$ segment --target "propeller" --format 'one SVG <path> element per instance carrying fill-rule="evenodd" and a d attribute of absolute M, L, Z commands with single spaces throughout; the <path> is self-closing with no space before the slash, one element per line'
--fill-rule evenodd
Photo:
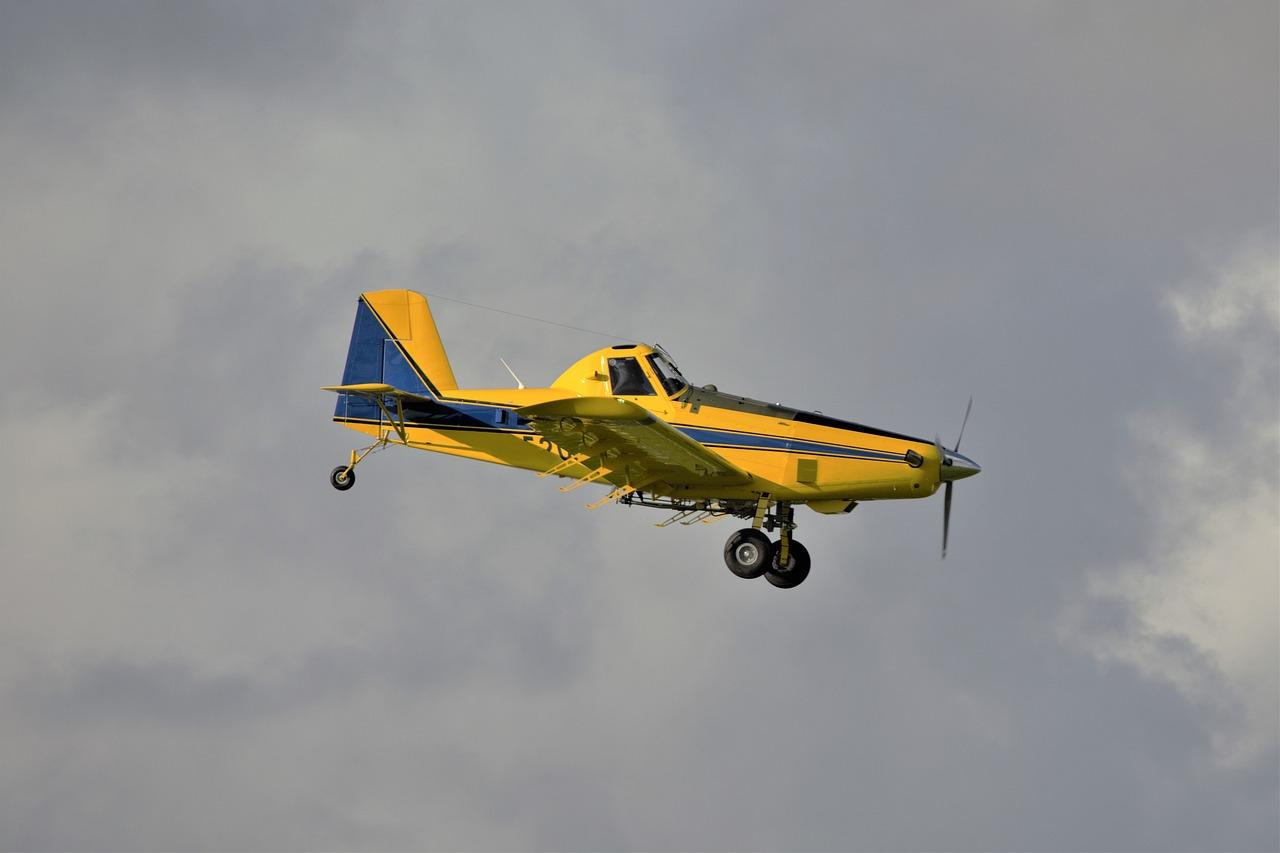
<path fill-rule="evenodd" d="M 955 477 L 945 478 L 944 505 L 944 517 L 941 558 L 945 559 L 947 552 L 950 519 L 954 481 Z M 961 440 L 971 411 L 973 400 L 972 395 L 969 400 L 959 433 L 953 451 L 958 452 Z M 943 447 L 939 437 L 935 434 L 935 446 L 938 451 L 940 460 L 940 466 L 945 466 L 952 464 L 946 451 Z M 977 471 L 974 470 L 960 476 L 969 476 Z M 944 475 L 941 467 L 940 467 L 940 476 Z"/>
<path fill-rule="evenodd" d="M 970 396 L 962 423 L 962 426 L 953 449 L 958 452 L 960 445 L 964 430 L 967 425 L 967 421 L 972 408 L 973 398 L 974 397 Z"/>
<path fill-rule="evenodd" d="M 944 494 L 944 521 L 941 559 L 945 559 L 947 552 L 947 547 L 949 531 L 949 524 L 953 487 L 953 482 L 947 481 Z"/>

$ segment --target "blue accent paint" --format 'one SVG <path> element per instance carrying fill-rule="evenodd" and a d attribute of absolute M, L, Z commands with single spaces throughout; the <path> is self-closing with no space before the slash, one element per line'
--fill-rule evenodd
<path fill-rule="evenodd" d="M 778 437 L 743 434 L 687 427 L 678 427 L 679 431 L 701 444 L 738 447 L 746 449 L 788 450 L 793 452 L 832 455 L 879 461 L 904 462 L 904 457 L 900 454 L 819 442 L 797 440 Z"/>
<path fill-rule="evenodd" d="M 382 382 L 383 344 L 386 334 L 380 322 L 362 298 L 358 303 L 357 311 L 342 381 L 343 385 Z"/>
<path fill-rule="evenodd" d="M 362 299 L 358 301 L 357 310 L 343 375 L 342 384 L 385 383 L 407 392 L 427 396 L 433 396 L 395 342 L 387 339 L 387 331 L 367 303 Z M 339 393 L 334 416 L 378 421 L 381 412 L 373 401 L 362 395 Z M 394 410 L 394 401 L 389 401 L 389 409 Z"/>
<path fill-rule="evenodd" d="M 487 406 L 460 404 L 450 404 L 439 401 L 415 400 L 405 400 L 402 404 L 406 425 L 433 428 L 443 428 L 458 427 L 489 430 L 493 432 L 495 423 L 506 423 L 510 417 L 506 414 L 512 410 Z M 533 432 L 530 428 L 517 425 L 514 429 L 524 432 Z M 390 401 L 390 409 L 394 412 L 394 401 Z"/>
<path fill-rule="evenodd" d="M 383 344 L 385 333 L 379 321 L 362 298 L 358 303 L 356 316 L 341 384 L 377 383 L 382 381 Z M 376 420 L 381 416 L 376 403 L 358 395 L 339 393 L 334 416 Z"/>
<path fill-rule="evenodd" d="M 368 398 L 358 395 L 339 392 L 335 412 L 335 417 L 350 418 L 377 421 L 381 416 L 380 411 L 375 403 Z"/>
<path fill-rule="evenodd" d="M 859 458 L 882 461 L 905 462 L 905 458 L 902 453 L 898 453 L 851 447 L 820 442 L 798 441 L 792 440 L 789 444 L 789 449 L 799 452 L 832 453 Z"/>
<path fill-rule="evenodd" d="M 779 437 L 759 436 L 750 436 L 713 430 L 687 427 L 678 427 L 679 431 L 700 444 L 716 444 L 773 449 L 785 449 L 789 446 L 787 440 Z"/>
<path fill-rule="evenodd" d="M 414 368 L 410 365 L 400 347 L 392 340 L 385 340 L 383 346 L 382 369 L 382 377 L 381 381 L 403 391 L 424 396 L 434 396 L 421 380 Z"/>

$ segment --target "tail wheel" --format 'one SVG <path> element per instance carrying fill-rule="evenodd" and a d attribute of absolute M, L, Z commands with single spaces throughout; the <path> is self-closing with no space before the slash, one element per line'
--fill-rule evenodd
<path fill-rule="evenodd" d="M 787 589 L 800 585 L 807 577 L 810 570 L 810 556 L 805 547 L 793 539 L 789 547 L 788 561 L 785 567 L 780 565 L 780 543 L 772 543 L 769 556 L 769 569 L 765 573 L 766 579 L 775 587 Z"/>
<path fill-rule="evenodd" d="M 330 480 L 331 484 L 336 490 L 343 491 L 350 489 L 354 485 L 355 479 L 355 472 L 354 467 L 346 466 L 338 466 L 331 471 Z"/>
<path fill-rule="evenodd" d="M 737 576 L 746 579 L 758 578 L 768 570 L 771 553 L 771 544 L 767 536 L 758 530 L 747 528 L 738 531 L 729 537 L 724 549 L 724 556 L 727 567 Z"/>

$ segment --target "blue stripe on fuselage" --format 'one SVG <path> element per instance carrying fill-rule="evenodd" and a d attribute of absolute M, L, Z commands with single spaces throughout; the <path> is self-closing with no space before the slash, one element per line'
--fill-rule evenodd
<path fill-rule="evenodd" d="M 709 429 L 678 426 L 678 430 L 690 438 L 702 444 L 747 449 L 772 450 L 783 450 L 801 453 L 810 453 L 880 461 L 903 462 L 903 455 L 889 452 L 825 443 L 754 434 L 746 434 Z"/>
<path fill-rule="evenodd" d="M 458 404 L 446 404 L 442 402 L 423 399 L 419 400 L 402 400 L 402 407 L 405 426 L 446 429 L 453 428 L 483 429 L 487 430 L 532 432 L 531 428 L 521 423 L 512 408 L 493 406 Z M 360 395 L 340 393 L 340 398 L 348 398 L 351 404 L 362 403 L 369 408 L 360 410 L 361 414 L 354 414 L 351 408 L 344 410 L 343 406 L 347 399 L 340 400 L 338 417 L 347 417 L 376 422 L 381 418 L 375 403 Z M 389 396 L 384 398 L 384 403 L 393 415 L 396 411 L 395 398 Z"/>

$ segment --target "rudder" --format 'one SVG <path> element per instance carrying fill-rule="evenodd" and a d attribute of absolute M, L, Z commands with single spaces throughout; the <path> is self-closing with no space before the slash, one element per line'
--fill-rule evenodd
<path fill-rule="evenodd" d="M 389 332 L 389 336 L 396 341 L 433 392 L 457 390 L 458 386 L 427 300 L 422 294 L 407 290 L 387 290 L 363 294 L 362 299 L 373 309 Z"/>

